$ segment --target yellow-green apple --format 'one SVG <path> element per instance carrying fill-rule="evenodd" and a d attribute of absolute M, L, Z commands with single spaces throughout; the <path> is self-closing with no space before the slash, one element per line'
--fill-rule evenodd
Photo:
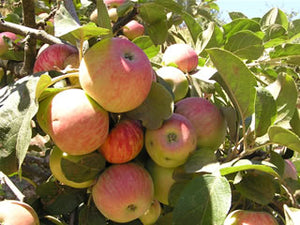
<path fill-rule="evenodd" d="M 136 219 L 143 215 L 150 207 L 154 196 L 154 190 L 152 178 L 146 169 L 140 165 L 135 163 L 125 163 L 123 164 L 114 164 L 106 168 L 103 173 L 101 173 L 96 183 L 92 188 L 92 196 L 95 204 L 99 211 L 107 218 L 113 221 L 121 223 L 125 223 Z"/>
<path fill-rule="evenodd" d="M 206 99 L 199 97 L 188 97 L 178 101 L 175 105 L 175 112 L 184 116 L 191 121 L 196 131 L 197 139 L 197 148 L 206 147 L 211 148 L 215 150 L 222 144 L 225 138 L 226 130 L 226 123 L 222 113 L 218 107 Z"/>
<path fill-rule="evenodd" d="M 77 49 L 73 46 L 66 44 L 54 44 L 49 46 L 39 53 L 36 59 L 33 70 L 34 73 L 44 71 L 59 70 L 63 70 L 65 61 L 68 56 L 75 54 L 78 56 L 78 61 L 79 59 L 79 54 Z"/>
<path fill-rule="evenodd" d="M 168 168 L 157 165 L 152 159 L 148 159 L 146 167 L 150 174 L 153 180 L 154 188 L 154 198 L 158 200 L 160 202 L 165 205 L 169 205 L 169 192 L 171 188 L 171 187 L 175 182 L 174 178 L 173 180 L 173 175 L 175 168 Z"/>
<path fill-rule="evenodd" d="M 144 25 L 135 20 L 131 20 L 124 26 L 122 30 L 124 35 L 130 40 L 132 40 L 138 37 L 143 35 L 145 30 Z"/>
<path fill-rule="evenodd" d="M 197 68 L 198 62 L 198 56 L 196 52 L 190 45 L 182 43 L 177 43 L 171 45 L 167 47 L 166 51 L 163 54 L 162 60 L 164 65 L 168 66 L 166 65 L 176 66 L 185 73 L 190 72 Z"/>
<path fill-rule="evenodd" d="M 84 55 L 79 68 L 79 78 L 82 88 L 97 102 L 105 109 L 110 112 L 116 113 L 120 113 L 132 110 L 139 106 L 146 98 L 150 92 L 153 75 L 151 64 L 143 50 L 127 39 L 117 37 L 115 38 L 108 38 L 100 41 L 87 50 L 87 51 Z"/>
<path fill-rule="evenodd" d="M 167 82 L 170 86 L 174 94 L 174 101 L 176 102 L 184 98 L 188 92 L 189 84 L 187 79 L 184 73 L 179 69 L 175 67 L 168 66 L 164 66 L 156 70 L 157 75 Z"/>
<path fill-rule="evenodd" d="M 38 216 L 34 209 L 28 204 L 27 203 L 15 200 L 2 200 L 4 201 L 0 201 L 0 224 L 7 225 L 38 225 L 40 224 Z"/>
<path fill-rule="evenodd" d="M 185 117 L 177 113 L 173 113 L 169 119 L 165 120 L 160 128 L 156 129 L 146 129 L 145 136 L 145 146 L 147 151 L 149 155 L 157 164 L 161 166 L 170 168 L 179 166 L 185 163 L 188 157 L 196 148 L 197 139 L 195 131 L 190 121 Z"/>
<path fill-rule="evenodd" d="M 283 177 L 285 179 L 290 178 L 296 180 L 298 180 L 298 175 L 296 167 L 293 162 L 289 159 L 285 159 L 284 162 L 285 163 Z"/>
<path fill-rule="evenodd" d="M 144 141 L 144 135 L 142 127 L 139 121 L 128 119 L 123 119 L 114 126 L 109 132 L 108 136 L 105 141 L 100 147 L 99 150 L 107 161 L 111 163 L 125 163 L 130 161 L 136 157 L 139 154 L 143 147 Z"/>
<path fill-rule="evenodd" d="M 113 7 L 114 8 L 109 8 L 108 10 L 108 14 L 110 19 L 112 22 L 116 22 L 118 19 L 118 17 L 117 8 Z M 97 23 L 98 16 L 97 9 L 95 9 L 90 15 L 90 20 L 95 23 Z"/>
<path fill-rule="evenodd" d="M 39 109 L 37 113 L 37 121 L 45 133 L 49 134 L 53 141 L 62 151 L 72 155 L 78 155 L 90 153 L 100 147 L 104 142 L 108 134 L 109 128 L 109 116 L 107 112 L 92 99 L 81 89 L 77 89 L 68 89 L 60 92 L 41 101 L 39 105 Z"/>
<path fill-rule="evenodd" d="M 85 188 L 89 187 L 93 184 L 95 179 L 88 179 L 85 181 L 80 182 L 76 182 L 71 180 L 66 177 L 61 163 L 63 159 L 69 159 L 67 158 L 71 156 L 70 155 L 66 153 L 61 151 L 59 148 L 55 147 L 52 151 L 51 149 L 49 160 L 49 165 L 51 172 L 56 179 L 63 185 L 66 185 L 75 188 Z M 84 155 L 81 155 L 82 158 L 84 158 Z"/>
<path fill-rule="evenodd" d="M 16 40 L 17 40 L 17 35 L 15 33 L 9 32 L 4 32 L 0 33 L 0 56 L 6 53 L 9 49 L 9 44 L 8 42 L 9 40 L 13 42 Z"/>
<path fill-rule="evenodd" d="M 224 222 L 224 225 L 278 225 L 278 224 L 275 218 L 270 214 L 266 212 L 260 211 L 240 210 L 236 210 L 229 213 Z"/>
<path fill-rule="evenodd" d="M 139 219 L 142 223 L 144 225 L 151 225 L 155 224 L 155 223 L 158 219 L 161 214 L 161 210 L 162 211 L 160 202 L 156 199 L 154 199 L 150 207 L 143 215 L 139 217 Z"/>

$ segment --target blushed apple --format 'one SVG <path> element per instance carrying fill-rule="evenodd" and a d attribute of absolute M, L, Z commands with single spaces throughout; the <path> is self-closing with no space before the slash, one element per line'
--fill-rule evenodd
<path fill-rule="evenodd" d="M 224 222 L 224 225 L 272 225 L 278 225 L 278 224 L 275 218 L 270 214 L 266 212 L 259 211 L 241 210 L 235 210 L 230 213 L 226 218 Z"/>
<path fill-rule="evenodd" d="M 73 46 L 66 44 L 54 44 L 49 46 L 39 53 L 36 59 L 33 70 L 34 73 L 44 71 L 58 70 L 62 70 L 65 68 L 64 65 L 66 58 L 71 55 L 76 54 L 78 55 L 78 59 L 79 61 L 78 49 Z"/>
<path fill-rule="evenodd" d="M 187 44 L 181 43 L 177 43 L 167 47 L 166 51 L 163 54 L 162 60 L 164 65 L 168 66 L 169 65 L 176 66 L 185 73 L 190 72 L 197 68 L 198 64 L 198 56 L 196 52 L 192 47 Z"/>
<path fill-rule="evenodd" d="M 107 161 L 111 163 L 125 163 L 130 161 L 136 157 L 139 154 L 143 147 L 144 141 L 144 135 L 142 127 L 139 121 L 128 119 L 123 119 L 114 126 L 110 131 L 105 141 L 101 146 L 99 150 Z"/>
<path fill-rule="evenodd" d="M 107 168 L 99 177 L 96 184 L 92 187 L 92 196 L 95 204 L 99 211 L 107 218 L 113 221 L 121 223 L 125 223 L 136 219 L 143 215 L 150 207 L 154 196 L 154 190 L 152 178 L 145 168 L 135 163 L 126 163 L 124 164 L 114 164 Z"/>
<path fill-rule="evenodd" d="M 189 84 L 187 79 L 184 73 L 179 69 L 174 67 L 168 66 L 164 67 L 162 67 L 156 70 L 157 75 L 167 82 L 170 86 L 174 94 L 174 101 L 176 102 L 184 98 L 188 92 Z"/>
<path fill-rule="evenodd" d="M 158 219 L 160 215 L 162 210 L 160 202 L 156 199 L 154 199 L 150 207 L 143 215 L 139 217 L 139 219 L 142 223 L 144 225 L 151 225 L 155 224 L 155 223 Z"/>
<path fill-rule="evenodd" d="M 215 150 L 224 142 L 226 131 L 226 123 L 222 113 L 219 108 L 205 98 L 197 97 L 190 97 L 182 99 L 175 104 L 175 112 L 184 116 L 192 123 L 196 131 L 197 139 L 197 148 L 206 147 L 211 148 Z"/>
<path fill-rule="evenodd" d="M 28 204 L 27 203 L 15 200 L 2 200 L 4 201 L 0 201 L 0 224 L 7 225 L 38 225 L 40 224 L 38 216 L 34 209 Z"/>
<path fill-rule="evenodd" d="M 130 40 L 132 40 L 138 37 L 143 35 L 145 30 L 144 25 L 135 20 L 130 20 L 123 28 L 123 34 Z"/>
<path fill-rule="evenodd" d="M 298 180 L 298 175 L 296 167 L 290 159 L 285 159 L 284 162 L 285 164 L 283 176 L 284 179 L 290 178 L 294 180 Z"/>
<path fill-rule="evenodd" d="M 116 22 L 118 19 L 118 17 L 117 8 L 113 7 L 114 8 L 109 8 L 108 10 L 108 14 L 110 19 L 112 22 Z M 98 16 L 97 9 L 95 9 L 90 15 L 90 17 L 89 17 L 92 22 L 97 23 Z"/>
<path fill-rule="evenodd" d="M 168 168 L 160 166 L 151 159 L 147 161 L 147 163 L 146 167 L 150 174 L 153 180 L 154 186 L 154 198 L 165 205 L 169 205 L 169 192 L 172 186 L 175 182 L 174 178 L 173 180 L 173 175 L 175 168 Z"/>
<path fill-rule="evenodd" d="M 17 39 L 17 35 L 15 33 L 9 32 L 3 32 L 1 33 L 0 34 L 0 56 L 6 53 L 9 49 L 9 44 L 6 42 L 9 40 L 13 42 Z M 7 40 L 4 39 L 7 38 Z"/>
<path fill-rule="evenodd" d="M 39 107 L 37 114 L 37 120 L 41 128 L 48 134 L 49 134 L 53 141 L 62 151 L 72 155 L 77 155 L 86 154 L 96 150 L 98 148 L 103 144 L 108 134 L 109 124 L 109 116 L 107 112 L 92 99 L 81 89 L 67 89 L 56 94 L 41 101 Z"/>
<path fill-rule="evenodd" d="M 116 113 L 120 113 L 132 110 L 139 106 L 146 98 L 150 91 L 153 77 L 151 63 L 142 49 L 127 39 L 115 37 L 117 38 L 105 39 L 100 41 L 87 50 L 80 64 L 79 71 L 79 78 L 82 88 L 97 102 L 105 109 L 110 112 Z"/>
<path fill-rule="evenodd" d="M 161 127 L 157 129 L 146 129 L 145 136 L 145 146 L 148 153 L 155 163 L 161 166 L 170 168 L 179 166 L 185 163 L 189 155 L 196 149 L 196 145 L 197 141 L 195 131 L 191 123 L 188 119 L 181 115 L 176 113 L 174 113 L 169 119 L 165 120 Z"/>
<path fill-rule="evenodd" d="M 127 2 L 129 0 L 104 0 L 103 2 L 105 3 L 108 8 L 115 8 Z"/>

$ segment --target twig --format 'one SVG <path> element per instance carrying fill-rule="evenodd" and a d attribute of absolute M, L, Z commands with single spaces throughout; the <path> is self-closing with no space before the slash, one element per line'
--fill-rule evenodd
<path fill-rule="evenodd" d="M 126 16 L 119 18 L 117 22 L 113 25 L 112 30 L 113 30 L 113 34 L 117 34 L 122 28 L 124 26 L 134 18 L 138 13 L 137 7 L 136 6 L 132 9 L 133 10 L 126 15 Z"/>
<path fill-rule="evenodd" d="M 22 203 L 23 201 L 25 197 L 25 196 L 15 185 L 1 170 L 0 173 L 0 183 L 5 183 L 15 195 Z"/>

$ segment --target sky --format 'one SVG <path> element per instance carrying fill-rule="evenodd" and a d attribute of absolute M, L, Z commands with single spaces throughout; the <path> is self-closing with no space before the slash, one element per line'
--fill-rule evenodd
<path fill-rule="evenodd" d="M 241 12 L 249 18 L 257 17 L 261 17 L 266 13 L 273 7 L 277 7 L 286 13 L 296 12 L 299 14 L 291 19 L 295 20 L 293 19 L 299 19 L 300 17 L 300 0 L 217 0 L 216 2 L 220 9 L 221 14 L 221 18 L 228 22 L 231 21 L 228 15 L 229 12 L 236 11 Z"/>

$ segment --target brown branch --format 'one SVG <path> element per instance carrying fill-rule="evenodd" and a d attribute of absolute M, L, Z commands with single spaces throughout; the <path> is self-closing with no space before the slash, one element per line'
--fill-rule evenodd
<path fill-rule="evenodd" d="M 123 27 L 135 17 L 138 13 L 137 7 L 136 6 L 131 10 L 133 11 L 131 11 L 123 17 L 119 18 L 117 22 L 113 25 L 112 30 L 113 30 L 113 34 L 115 34 L 119 32 L 122 28 Z"/>

